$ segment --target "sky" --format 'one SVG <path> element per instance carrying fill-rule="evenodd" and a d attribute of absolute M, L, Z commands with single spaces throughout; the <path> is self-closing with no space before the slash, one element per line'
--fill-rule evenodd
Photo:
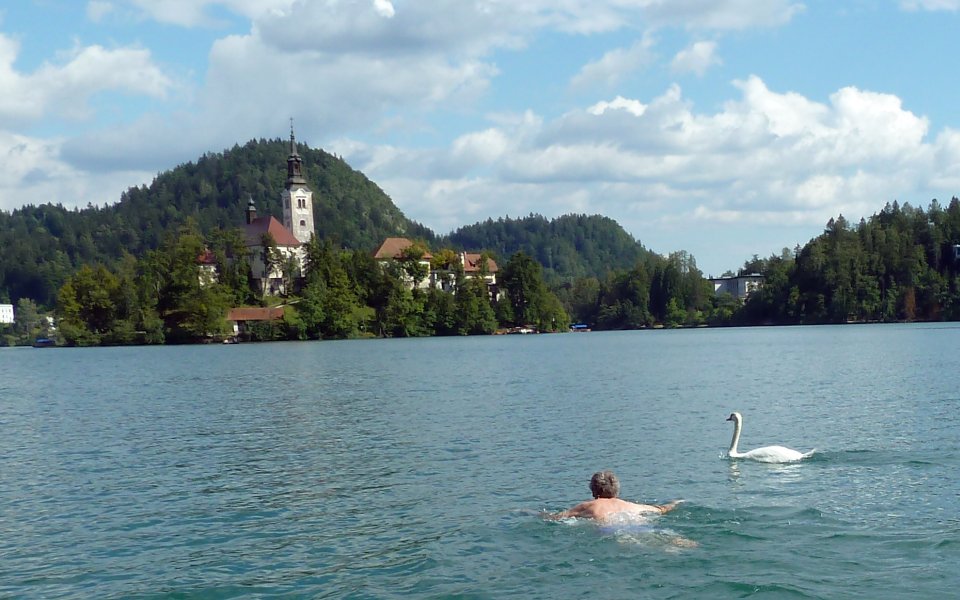
<path fill-rule="evenodd" d="M 693 255 L 705 276 L 736 270 L 756 254 L 763 258 L 808 242 L 840 213 L 853 224 L 895 201 L 925 208 L 936 198 L 943 206 L 960 193 L 960 82 L 955 67 L 960 0 L 49 0 L 11 0 L 0 6 L 0 211 L 50 202 L 72 207 L 112 205 L 128 187 L 150 183 L 158 173 L 255 138 L 287 138 L 292 117 L 298 141 L 342 157 L 380 186 L 406 215 L 441 234 L 488 218 L 597 213 L 614 219 L 647 248 L 662 254 L 683 250 Z"/>

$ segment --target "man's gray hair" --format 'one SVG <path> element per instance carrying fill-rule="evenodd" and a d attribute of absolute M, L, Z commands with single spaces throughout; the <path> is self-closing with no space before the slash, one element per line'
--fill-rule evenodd
<path fill-rule="evenodd" d="M 594 498 L 614 498 L 618 497 L 620 490 L 620 484 L 618 478 L 612 471 L 604 470 L 593 475 L 590 482 L 590 488 Z"/>

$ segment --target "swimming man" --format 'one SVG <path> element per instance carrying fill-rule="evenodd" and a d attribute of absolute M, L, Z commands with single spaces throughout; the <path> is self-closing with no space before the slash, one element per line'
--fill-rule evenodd
<path fill-rule="evenodd" d="M 591 479 L 590 484 L 593 500 L 583 502 L 563 512 L 548 515 L 548 518 L 557 519 L 572 517 L 589 518 L 602 521 L 619 514 L 638 515 L 649 513 L 663 514 L 677 507 L 683 501 L 675 500 L 662 505 L 640 504 L 619 499 L 620 485 L 619 480 L 613 472 L 606 470 L 594 474 Z"/>

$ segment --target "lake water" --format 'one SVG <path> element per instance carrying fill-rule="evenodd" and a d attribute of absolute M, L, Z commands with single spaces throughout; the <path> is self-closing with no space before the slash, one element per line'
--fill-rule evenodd
<path fill-rule="evenodd" d="M 0 350 L 0 597 L 5 598 L 573 598 L 593 596 L 651 598 L 956 598 L 960 574 L 960 328 L 947 324 L 724 329 L 173 347 Z M 605 467 L 618 473 L 625 499 L 654 502 L 684 497 L 686 504 L 641 528 L 599 528 L 593 523 L 545 521 L 536 511 L 559 510 L 588 498 L 590 474 Z M 740 450 L 773 443 L 818 453 L 798 464 L 775 465 L 725 459 L 733 427 L 725 419 L 734 409 L 745 415 Z"/>

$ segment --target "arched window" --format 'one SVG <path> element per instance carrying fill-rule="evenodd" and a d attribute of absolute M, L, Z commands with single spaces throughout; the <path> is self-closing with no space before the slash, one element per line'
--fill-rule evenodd
<path fill-rule="evenodd" d="M 301 220 L 299 224 L 300 224 L 300 227 L 305 227 L 306 223 L 305 224 L 305 220 Z"/>

